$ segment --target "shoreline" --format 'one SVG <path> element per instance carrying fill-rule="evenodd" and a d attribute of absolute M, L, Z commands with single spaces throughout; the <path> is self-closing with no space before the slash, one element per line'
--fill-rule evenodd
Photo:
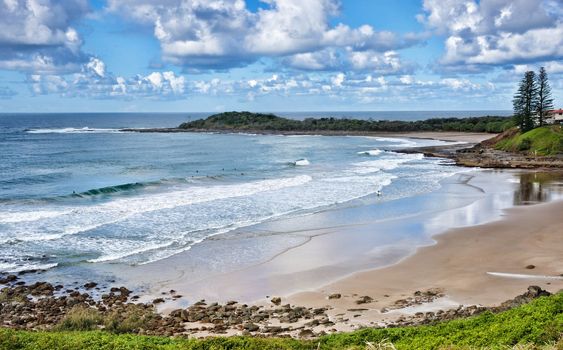
<path fill-rule="evenodd" d="M 332 308 L 330 314 L 354 320 L 339 330 L 351 330 L 371 324 L 389 322 L 410 314 L 454 308 L 464 305 L 492 306 L 498 305 L 530 284 L 535 284 L 553 293 L 563 290 L 563 263 L 560 258 L 563 245 L 560 239 L 561 231 L 561 220 L 556 216 L 563 211 L 563 199 L 554 202 L 537 204 L 529 207 L 516 207 L 505 209 L 503 218 L 485 224 L 451 229 L 444 233 L 434 236 L 435 244 L 418 248 L 415 253 L 388 267 L 359 272 L 314 291 L 297 293 L 286 298 L 288 302 L 313 306 L 329 304 Z M 417 302 L 413 296 L 432 289 L 439 296 L 425 302 Z M 354 308 L 361 296 L 367 296 L 373 300 L 362 304 L 361 316 Z M 342 296 L 331 301 L 328 296 L 337 294 Z"/>
<path fill-rule="evenodd" d="M 476 143 L 486 140 L 495 136 L 497 134 L 491 133 L 467 132 L 445 131 L 416 131 L 398 132 L 376 131 L 349 131 L 327 130 L 303 131 L 284 131 L 268 130 L 250 129 L 246 130 L 224 129 L 192 129 L 170 128 L 124 128 L 118 130 L 124 132 L 151 133 L 206 133 L 229 134 L 256 134 L 261 135 L 304 136 L 357 136 L 380 137 L 403 137 L 421 139 L 430 139 L 444 141 Z"/>
<path fill-rule="evenodd" d="M 48 329 L 56 324 L 76 305 L 89 305 L 109 313 L 116 312 L 127 314 L 137 312 L 153 315 L 155 306 L 164 308 L 143 334 L 206 336 L 248 334 L 271 336 L 287 335 L 298 338 L 314 337 L 327 333 L 346 332 L 368 327 L 390 327 L 408 325 L 426 324 L 479 314 L 487 310 L 495 312 L 503 311 L 539 296 L 560 291 L 563 287 L 563 266 L 558 258 L 563 245 L 559 238 L 560 219 L 555 215 L 563 210 L 563 198 L 552 202 L 536 204 L 530 207 L 514 207 L 504 210 L 502 217 L 484 224 L 451 229 L 432 237 L 433 243 L 418 248 L 412 254 L 389 266 L 357 272 L 320 287 L 280 297 L 270 295 L 261 301 L 247 304 L 227 300 L 215 304 L 214 300 L 193 302 L 189 307 L 171 308 L 166 300 L 182 300 L 183 289 L 153 295 L 148 301 L 124 287 L 105 288 L 92 283 L 74 289 L 44 282 L 27 285 L 9 277 L 10 291 L 2 293 L 20 301 L 24 293 L 30 293 L 38 303 L 31 302 L 31 308 L 37 308 L 49 323 L 40 326 Z M 4 326 L 29 329 L 26 324 L 18 326 L 22 316 L 9 314 L 18 308 L 7 307 L 0 315 Z M 314 238 L 301 247 L 313 252 L 320 248 Z M 59 311 L 44 310 L 54 305 L 68 305 Z M 287 261 L 292 260 L 292 255 L 287 253 L 280 256 Z M 539 276 L 535 278 L 522 278 L 522 274 Z M 531 223 L 530 217 L 536 218 L 540 224 Z M 233 319 L 233 313 L 245 315 Z M 501 277 L 498 273 L 510 274 Z"/>
<path fill-rule="evenodd" d="M 205 298 L 227 304 L 196 302 L 194 284 L 200 281 L 189 278 L 190 261 L 185 261 L 185 252 L 144 267 L 135 267 L 138 276 L 125 278 L 127 288 L 149 276 L 161 278 L 162 285 L 141 292 L 112 287 L 102 284 L 94 289 L 73 285 L 76 300 L 89 301 L 83 295 L 87 292 L 109 301 L 118 310 L 129 302 L 146 303 L 142 310 L 152 310 L 153 305 L 157 307 L 163 320 L 173 320 L 176 335 L 182 326 L 188 334 L 198 337 L 213 335 L 257 334 L 269 336 L 289 335 L 294 337 L 315 336 L 328 332 L 350 331 L 364 327 L 424 324 L 478 313 L 524 292 L 528 286 L 534 285 L 553 293 L 563 288 L 563 265 L 552 257 L 563 250 L 563 245 L 549 233 L 562 224 L 557 215 L 563 208 L 563 200 L 537 204 L 530 207 L 490 207 L 499 212 L 491 212 L 486 207 L 469 209 L 475 202 L 471 201 L 448 211 L 449 216 L 471 215 L 475 221 L 460 221 L 464 227 L 454 228 L 452 223 L 438 224 L 444 217 L 436 214 L 422 213 L 424 225 L 446 228 L 418 243 L 414 252 L 402 247 L 377 261 L 364 258 L 370 250 L 347 250 L 363 260 L 363 265 L 345 265 L 342 270 L 327 271 L 323 266 L 323 259 L 334 259 L 328 254 L 347 249 L 345 242 L 359 246 L 370 241 L 350 240 L 347 234 L 369 237 L 369 226 L 354 221 L 362 216 L 344 216 L 349 228 L 330 225 L 315 228 L 320 231 L 313 235 L 304 234 L 309 228 L 297 219 L 292 225 L 301 231 L 290 231 L 291 224 L 277 228 L 301 239 L 298 243 L 260 263 L 274 270 L 284 267 L 267 279 L 241 280 L 237 274 L 209 287 L 225 297 L 221 299 Z M 338 277 L 327 283 L 320 282 L 317 287 L 299 287 L 297 292 L 264 294 L 246 307 L 242 304 L 245 300 L 229 301 L 236 288 L 243 290 L 258 287 L 261 282 L 270 285 L 273 292 L 279 286 L 292 283 L 293 279 L 283 280 L 295 272 L 298 280 L 315 276 L 321 281 L 332 272 Z M 478 192 L 484 184 L 495 190 L 494 177 L 484 176 L 487 171 L 476 177 L 477 184 L 460 182 L 441 191 L 453 193 L 451 199 L 467 196 L 470 192 L 459 191 L 456 186 L 474 188 Z M 113 264 L 106 264 L 107 269 L 93 268 L 92 280 L 98 282 L 95 276 L 127 275 L 128 269 L 122 269 Z M 216 315 L 216 311 L 241 310 L 251 309 L 249 318 L 234 322 Z M 510 250 L 501 257 L 510 257 L 510 262 L 479 270 L 479 261 L 498 262 L 494 248 Z M 289 267 L 310 262 L 319 264 L 308 273 L 299 275 Z M 360 201 L 349 210 L 366 216 L 374 207 Z M 221 242 L 228 246 L 234 243 L 241 245 L 252 239 L 252 228 L 248 238 Z M 550 278 L 511 278 L 509 274 L 550 276 Z M 317 219 L 320 223 L 336 213 L 320 213 Z M 513 242 L 515 235 L 530 245 L 519 246 Z M 549 252 L 536 261 L 533 257 L 544 248 Z M 153 334 L 168 334 L 169 329 L 158 328 Z M 277 232 L 268 224 L 262 227 L 263 232 Z M 251 266 L 246 273 L 251 275 L 261 271 Z M 394 218 L 409 224 L 417 224 L 407 218 Z M 276 245 L 274 235 L 263 240 Z M 215 247 L 219 241 L 212 239 L 205 243 Z M 521 198 L 523 205 L 527 200 L 536 201 L 532 192 L 529 199 Z M 339 265 L 339 261 L 331 261 L 333 270 Z M 440 201 L 440 197 L 433 193 L 429 198 Z M 390 258 L 388 266 L 377 265 Z M 36 277 L 43 278 L 51 275 L 47 272 Z M 512 191 L 506 192 L 507 186 L 502 194 L 512 196 Z M 515 174 L 506 173 L 505 181 Z M 452 264 L 461 259 L 464 265 Z M 558 173 L 551 172 L 547 174 L 558 177 Z M 521 172 L 532 176 L 536 173 Z M 402 134 L 395 137 L 411 137 Z M 249 321 L 254 325 L 247 329 Z"/>

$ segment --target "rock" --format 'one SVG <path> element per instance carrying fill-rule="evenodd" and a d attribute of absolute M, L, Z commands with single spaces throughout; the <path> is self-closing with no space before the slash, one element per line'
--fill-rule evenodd
<path fill-rule="evenodd" d="M 281 299 L 280 297 L 273 297 L 271 300 L 271 302 L 275 305 L 280 305 L 282 300 Z"/>
<path fill-rule="evenodd" d="M 84 288 L 89 289 L 91 289 L 97 286 L 97 283 L 93 282 L 89 282 L 85 284 L 84 283 Z"/>
<path fill-rule="evenodd" d="M 308 329 L 303 329 L 298 333 L 298 337 L 301 338 L 313 338 L 315 337 L 315 333 L 312 330 Z"/>
<path fill-rule="evenodd" d="M 269 333 L 276 334 L 281 333 L 283 331 L 282 327 L 278 326 L 267 326 L 264 331 L 265 333 Z"/>
<path fill-rule="evenodd" d="M 333 293 L 335 294 L 330 294 L 328 297 L 329 300 L 334 299 L 339 299 L 341 298 L 341 294 L 339 293 Z"/>
<path fill-rule="evenodd" d="M 317 319 L 313 320 L 309 322 L 305 323 L 305 326 L 312 327 L 318 326 L 320 324 L 319 320 L 315 320 Z"/>
<path fill-rule="evenodd" d="M 16 280 L 19 278 L 15 275 L 13 274 L 9 274 L 11 275 L 6 276 L 6 280 L 10 281 L 11 282 Z"/>
<path fill-rule="evenodd" d="M 245 323 L 243 326 L 244 329 L 250 332 L 254 332 L 259 330 L 260 329 L 259 326 L 253 323 Z"/>
<path fill-rule="evenodd" d="M 166 301 L 162 298 L 157 298 L 155 299 L 154 299 L 152 303 L 155 304 L 163 303 Z"/>
<path fill-rule="evenodd" d="M 537 266 L 531 264 L 529 265 L 528 266 L 527 264 L 526 269 L 533 269 Z"/>
<path fill-rule="evenodd" d="M 356 300 L 355 304 L 362 304 L 371 303 L 373 300 L 374 299 L 368 296 L 363 296 L 359 298 L 361 299 Z"/>

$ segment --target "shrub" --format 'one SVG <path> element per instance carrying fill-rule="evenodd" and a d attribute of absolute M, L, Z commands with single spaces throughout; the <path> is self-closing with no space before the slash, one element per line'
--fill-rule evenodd
<path fill-rule="evenodd" d="M 56 330 L 65 331 L 83 331 L 92 330 L 96 328 L 101 324 L 103 319 L 99 311 L 93 308 L 81 305 L 77 305 L 72 308 L 59 323 L 55 328 Z"/>
<path fill-rule="evenodd" d="M 127 309 L 119 312 L 115 311 L 106 317 L 104 323 L 104 329 L 107 331 L 118 334 L 123 333 L 138 333 L 142 329 L 147 329 L 151 321 L 155 319 L 157 316 L 152 309 L 147 309 L 141 306 L 135 305 L 128 305 Z"/>
<path fill-rule="evenodd" d="M 519 143 L 518 148 L 518 150 L 521 151 L 525 151 L 530 150 L 532 143 L 530 139 L 529 138 L 525 138 Z"/>

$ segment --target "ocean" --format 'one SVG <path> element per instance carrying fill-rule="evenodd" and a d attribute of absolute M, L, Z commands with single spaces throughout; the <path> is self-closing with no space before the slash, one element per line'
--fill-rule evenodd
<path fill-rule="evenodd" d="M 169 127 L 210 114 L 126 114 L 0 114 L 0 271 L 8 272 L 110 263 L 141 265 L 161 260 L 190 249 L 208 239 L 274 220 L 303 216 L 336 208 L 356 205 L 358 200 L 368 197 L 384 201 L 391 201 L 433 191 L 440 186 L 440 181 L 456 173 L 467 171 L 442 159 L 424 158 L 420 155 L 394 153 L 395 149 L 446 143 L 441 141 L 368 137 L 284 136 L 243 134 L 167 133 L 120 133 L 119 128 Z M 329 116 L 382 119 L 422 119 L 433 116 L 445 116 L 436 112 L 341 112 L 306 113 L 278 113 L 293 118 Z M 496 114 L 483 112 L 448 112 L 454 116 Z M 398 216 L 395 211 L 373 214 L 382 218 Z"/>

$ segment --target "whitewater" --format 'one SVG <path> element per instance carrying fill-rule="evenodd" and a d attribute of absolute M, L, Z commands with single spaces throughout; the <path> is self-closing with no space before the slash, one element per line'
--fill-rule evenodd
<path fill-rule="evenodd" d="M 443 166 L 444 160 L 424 158 L 421 154 L 395 153 L 400 148 L 444 144 L 440 141 L 368 137 L 336 137 L 310 136 L 294 137 L 259 135 L 201 134 L 146 134 L 119 132 L 124 127 L 152 127 L 156 121 L 146 125 L 130 125 L 128 120 L 82 124 L 78 121 L 57 123 L 36 119 L 0 129 L 0 144 L 4 156 L 0 178 L 0 271 L 7 272 L 107 263 L 138 265 L 157 261 L 188 250 L 207 239 L 220 239 L 221 235 L 240 231 L 260 223 L 316 213 L 372 200 L 388 201 L 409 197 L 435 190 L 441 180 L 463 170 L 451 165 Z M 391 218 L 395 213 L 377 213 Z"/>

